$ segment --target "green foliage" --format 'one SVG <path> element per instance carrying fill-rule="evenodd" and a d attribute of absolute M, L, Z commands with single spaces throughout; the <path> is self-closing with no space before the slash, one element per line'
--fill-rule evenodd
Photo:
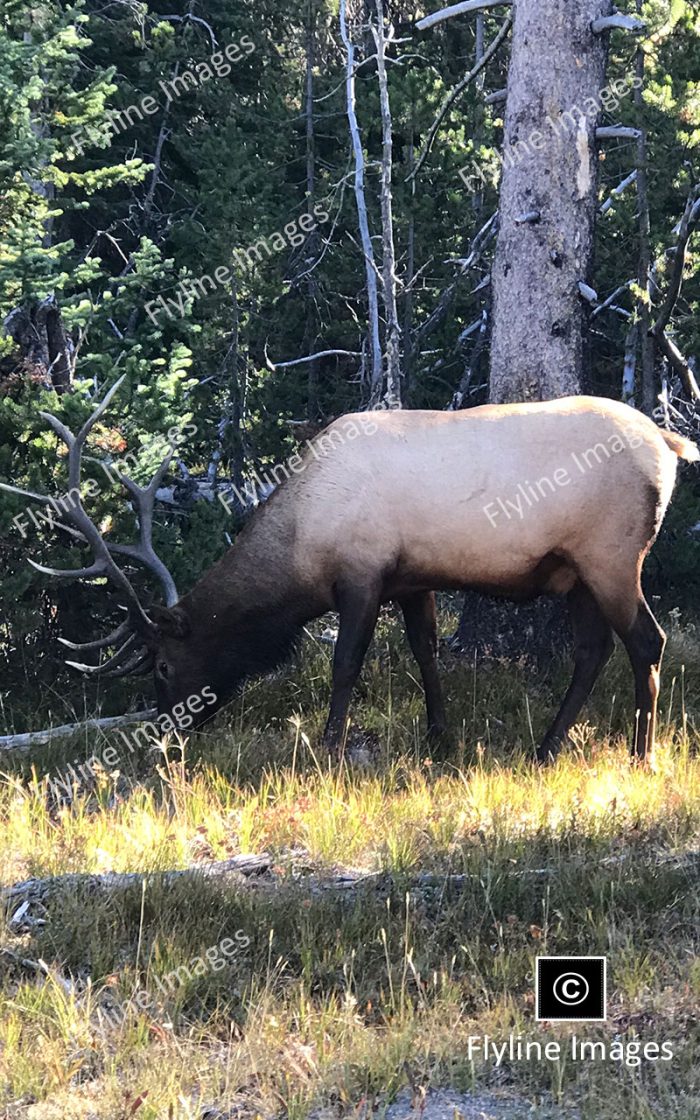
<path fill-rule="evenodd" d="M 213 474 L 239 482 L 245 470 L 279 463 L 297 448 L 293 419 L 317 422 L 366 405 L 369 389 L 357 358 L 331 357 L 316 364 L 273 370 L 271 364 L 326 349 L 361 350 L 367 320 L 364 263 L 359 249 L 336 0 L 308 0 L 296 10 L 278 0 L 208 0 L 194 12 L 164 16 L 145 3 L 102 7 L 80 2 L 4 0 L 0 25 L 0 313 L 8 331 L 0 340 L 0 475 L 18 485 L 57 493 L 64 483 L 62 454 L 36 414 L 46 406 L 78 424 L 98 396 L 123 372 L 127 381 L 91 451 L 108 459 L 140 448 L 140 478 L 154 467 L 167 430 L 188 428 L 168 485 L 177 489 L 177 504 L 158 506 L 158 543 L 184 591 L 225 547 L 235 528 L 219 504 L 192 500 L 194 490 Z M 421 35 L 414 25 L 422 10 L 390 1 L 386 14 L 402 43 L 391 47 L 390 96 L 394 127 L 394 211 L 406 402 L 413 407 L 446 407 L 474 355 L 479 333 L 463 334 L 483 310 L 488 259 L 464 278 L 453 261 L 467 256 L 472 238 L 496 208 L 503 108 L 484 103 L 484 93 L 506 85 L 507 45 L 452 106 L 414 183 L 409 174 L 443 100 L 474 62 L 475 20 L 458 18 Z M 692 3 L 648 0 L 643 122 L 648 131 L 652 247 L 663 289 L 665 256 L 698 166 L 700 87 L 699 17 Z M 44 527 L 23 538 L 11 522 L 25 504 L 3 495 L 0 510 L 6 566 L 0 592 L 7 623 L 4 657 L 22 673 L 17 635 L 28 637 L 48 675 L 56 670 L 54 637 L 59 629 L 84 631 L 108 609 L 103 587 L 52 591 L 26 565 L 27 553 L 60 563 L 79 554 Z M 35 321 L 51 300 L 58 304 L 74 362 L 74 392 L 56 399 L 45 367 L 9 337 L 19 311 Z M 630 188 L 599 224 L 595 286 L 602 298 L 637 275 L 636 195 Z M 233 283 L 210 285 L 175 309 L 183 287 L 232 263 L 235 253 L 279 232 L 322 201 L 330 216 L 303 244 L 276 249 L 248 268 L 236 268 Z M 381 137 L 376 72 L 368 59 L 357 72 L 357 108 L 367 163 L 367 198 L 371 230 L 378 234 Z M 618 396 L 627 322 L 611 313 L 598 319 L 591 340 L 591 386 L 595 392 Z M 690 355 L 700 348 L 695 242 L 691 243 L 687 278 L 672 326 L 680 348 Z M 631 171 L 634 146 L 607 146 L 601 164 L 601 199 Z M 133 520 L 116 489 L 101 491 L 93 510 L 118 532 L 133 532 Z M 608 82 L 628 75 L 634 63 L 635 40 L 623 33 L 611 35 Z M 476 366 L 467 403 L 479 403 L 485 395 L 487 352 Z M 477 161 L 486 183 L 476 194 L 460 179 L 459 170 Z M 609 119 L 624 124 L 638 123 L 639 110 L 628 96 Z M 313 116 L 309 132 L 306 106 L 308 45 L 312 43 Z M 485 43 L 498 33 L 503 15 L 489 11 L 483 15 Z M 371 38 L 356 30 L 360 61 L 374 52 Z M 420 332 L 449 290 L 446 312 Z M 634 289 L 620 301 L 634 309 Z"/>

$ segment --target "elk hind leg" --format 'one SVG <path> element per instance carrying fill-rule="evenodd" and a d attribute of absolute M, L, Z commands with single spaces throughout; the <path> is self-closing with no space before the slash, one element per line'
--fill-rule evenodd
<path fill-rule="evenodd" d="M 612 653 L 614 646 L 612 628 L 588 588 L 579 582 L 567 596 L 574 638 L 574 671 L 572 680 L 557 715 L 544 737 L 536 755 L 538 761 L 543 762 L 555 757 L 589 695 L 598 676 Z"/>
<path fill-rule="evenodd" d="M 639 599 L 635 620 L 627 631 L 619 634 L 628 653 L 634 674 L 636 719 L 633 753 L 638 760 L 650 760 L 653 752 L 655 736 L 657 704 L 660 681 L 660 668 L 666 641 L 666 637 L 641 593 Z"/>
<path fill-rule="evenodd" d="M 434 592 L 417 592 L 411 595 L 403 597 L 400 602 L 410 647 L 420 670 L 425 695 L 428 734 L 431 739 L 439 739 L 446 731 L 446 717 L 437 663 L 437 627 L 435 597 Z"/>
<path fill-rule="evenodd" d="M 666 638 L 644 598 L 641 588 L 641 560 L 637 556 L 634 569 L 609 573 L 604 583 L 601 577 L 602 568 L 587 580 L 600 607 L 624 645 L 633 669 L 635 688 L 636 723 L 632 753 L 639 760 L 649 760 L 653 751 L 661 664 Z"/>

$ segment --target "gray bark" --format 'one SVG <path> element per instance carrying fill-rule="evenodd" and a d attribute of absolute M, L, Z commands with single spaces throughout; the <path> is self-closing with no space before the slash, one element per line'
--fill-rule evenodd
<path fill-rule="evenodd" d="M 616 201 L 629 186 L 636 182 L 637 178 L 637 170 L 635 169 L 618 184 L 618 186 L 612 189 L 609 196 L 600 207 L 598 215 L 603 216 L 613 209 Z"/>
<path fill-rule="evenodd" d="M 316 0 L 308 0 L 307 11 L 306 42 L 306 196 L 307 215 L 314 218 L 315 190 L 315 166 L 316 152 L 314 118 L 314 80 L 316 21 Z M 316 349 L 319 334 L 318 311 L 318 282 L 315 269 L 309 269 L 306 279 L 307 308 L 304 350 L 310 354 Z M 314 420 L 320 415 L 319 390 L 319 361 L 311 361 L 309 365 L 307 376 L 307 419 Z M 316 256 L 318 235 L 315 229 L 309 238 L 307 256 L 312 259 Z"/>
<path fill-rule="evenodd" d="M 642 21 L 630 16 L 619 13 L 596 20 L 592 25 L 593 32 L 597 34 L 601 34 L 607 31 L 615 29 L 620 29 L 638 34 L 640 34 L 645 30 L 646 24 Z M 637 12 L 641 11 L 641 5 L 637 4 Z"/>
<path fill-rule="evenodd" d="M 402 403 L 400 359 L 400 330 L 398 318 L 396 291 L 396 268 L 393 223 L 392 174 L 393 163 L 392 122 L 386 65 L 386 40 L 384 26 L 384 0 L 376 0 L 377 26 L 375 30 L 375 37 L 382 131 L 381 200 L 383 266 L 382 270 L 386 336 L 386 385 L 384 400 L 388 408 L 400 408 Z"/>
<path fill-rule="evenodd" d="M 578 286 L 588 279 L 591 264 L 596 203 L 597 152 L 596 131 L 600 91 L 604 83 L 606 63 L 605 39 L 591 31 L 593 21 L 611 14 L 611 0 L 580 0 L 575 6 L 564 0 L 519 0 L 515 7 L 505 126 L 499 233 L 493 269 L 493 334 L 491 348 L 491 401 L 549 399 L 580 392 L 583 375 L 583 334 L 586 310 Z"/>
<path fill-rule="evenodd" d="M 629 329 L 626 336 L 625 345 L 621 394 L 622 401 L 631 405 L 635 406 L 635 394 L 637 359 L 638 324 L 634 322 Z"/>
<path fill-rule="evenodd" d="M 347 25 L 347 0 L 340 0 L 339 19 L 341 36 L 346 52 L 346 108 L 354 155 L 354 189 L 361 242 L 364 257 L 367 288 L 369 325 L 368 336 L 371 354 L 371 400 L 376 404 L 380 400 L 383 377 L 381 344 L 380 339 L 377 279 L 376 267 L 368 219 L 365 192 L 365 160 L 356 110 L 356 86 L 355 45 L 352 40 Z"/>
<path fill-rule="evenodd" d="M 653 411 L 655 400 L 655 351 L 654 342 L 649 333 L 651 308 L 650 274 L 651 266 L 651 234 L 647 171 L 647 140 L 644 117 L 643 86 L 634 89 L 634 100 L 638 126 L 636 179 L 638 207 L 639 238 L 638 282 L 640 293 L 637 309 L 639 327 L 638 332 L 641 349 L 641 406 L 649 416 Z M 636 51 L 635 72 L 641 83 L 644 79 L 644 53 L 640 46 Z M 642 0 L 637 0 L 637 11 L 641 12 Z"/>
<path fill-rule="evenodd" d="M 402 361 L 404 400 L 408 403 L 410 395 L 415 349 L 413 337 L 413 322 L 414 306 L 412 285 L 415 271 L 415 235 L 416 229 L 415 212 L 416 184 L 412 176 L 414 164 L 415 124 L 415 94 L 411 93 L 410 128 L 408 140 L 408 158 L 410 190 L 410 201 L 408 205 L 408 216 L 405 282 L 402 327 Z"/>
<path fill-rule="evenodd" d="M 592 309 L 580 292 L 590 274 L 596 206 L 597 155 L 596 129 L 606 65 L 606 37 L 593 34 L 591 22 L 611 13 L 611 0 L 518 0 L 515 4 L 507 91 L 499 231 L 492 273 L 492 328 L 490 397 L 493 403 L 547 399 L 580 393 L 583 379 L 584 327 Z M 550 660 L 568 637 L 568 625 L 560 602 L 547 600 L 514 608 L 467 593 L 454 645 L 477 654 L 517 656 L 525 650 L 539 661 Z"/>

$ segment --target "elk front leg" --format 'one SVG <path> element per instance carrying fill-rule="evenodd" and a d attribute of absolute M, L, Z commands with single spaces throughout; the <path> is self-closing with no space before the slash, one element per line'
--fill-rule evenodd
<path fill-rule="evenodd" d="M 331 703 L 323 741 L 330 752 L 337 753 L 344 740 L 348 710 L 353 689 L 358 677 L 377 622 L 379 607 L 379 596 L 375 588 L 355 587 L 337 591 L 337 602 L 339 617 L 339 632 L 334 655 Z"/>

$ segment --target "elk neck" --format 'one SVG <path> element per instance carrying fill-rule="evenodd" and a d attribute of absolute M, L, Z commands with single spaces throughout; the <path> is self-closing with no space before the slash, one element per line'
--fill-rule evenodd
<path fill-rule="evenodd" d="M 332 591 L 324 587 L 311 557 L 298 557 L 295 548 L 297 538 L 294 494 L 286 494 L 287 486 L 283 486 L 262 506 L 257 509 L 232 546 L 179 603 L 190 619 L 192 645 L 199 647 L 203 658 L 234 677 L 255 675 L 272 670 L 292 653 L 305 623 L 332 608 Z"/>

